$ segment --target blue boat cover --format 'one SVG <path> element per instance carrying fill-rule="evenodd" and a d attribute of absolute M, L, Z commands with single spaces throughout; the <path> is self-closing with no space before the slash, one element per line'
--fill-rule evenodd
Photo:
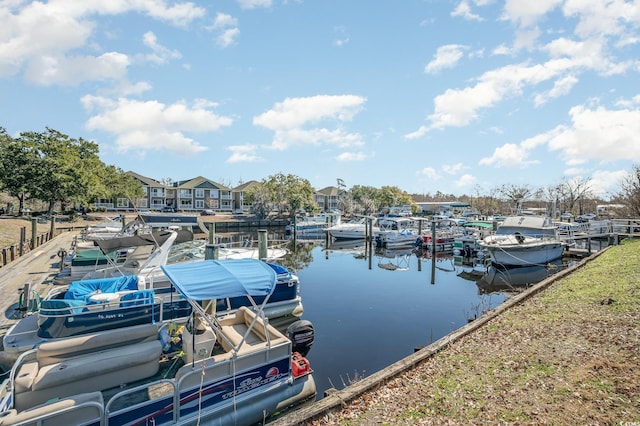
<path fill-rule="evenodd" d="M 181 263 L 160 266 L 177 290 L 188 299 L 199 301 L 204 300 L 244 296 L 266 296 L 272 293 L 276 285 L 276 272 L 265 262 L 255 259 L 235 259 L 215 260 L 211 259 L 197 262 Z"/>
<path fill-rule="evenodd" d="M 96 279 L 75 281 L 70 284 L 64 298 L 68 300 L 84 300 L 85 297 L 96 292 L 107 293 L 115 293 L 121 291 L 134 290 L 138 290 L 138 275 L 128 275 L 130 276 L 125 276 L 109 278 L 102 278 Z"/>

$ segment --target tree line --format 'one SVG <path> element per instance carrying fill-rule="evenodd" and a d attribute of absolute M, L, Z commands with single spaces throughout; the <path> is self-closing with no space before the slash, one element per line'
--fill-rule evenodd
<path fill-rule="evenodd" d="M 85 206 L 100 199 L 113 199 L 119 197 L 135 198 L 143 195 L 142 185 L 130 175 L 117 167 L 103 163 L 99 157 L 99 148 L 97 144 L 82 138 L 72 138 L 56 130 L 48 128 L 42 132 L 21 132 L 18 137 L 12 137 L 0 126 L 0 189 L 18 200 L 18 213 L 22 214 L 25 208 L 25 202 L 33 199 L 47 203 L 47 214 L 52 215 L 55 204 L 59 202 L 63 211 L 70 207 Z"/>
<path fill-rule="evenodd" d="M 97 144 L 82 138 L 72 138 L 56 130 L 47 128 L 42 132 L 21 132 L 18 137 L 12 137 L 0 126 L 0 190 L 19 200 L 18 212 L 22 214 L 26 201 L 37 200 L 47 204 L 47 212 L 50 216 L 58 202 L 64 212 L 68 207 L 87 206 L 101 199 L 127 198 L 133 200 L 144 195 L 141 182 L 119 168 L 102 162 L 99 157 L 99 148 Z M 539 208 L 554 203 L 558 212 L 569 212 L 577 215 L 595 211 L 596 205 L 606 203 L 593 194 L 591 179 L 574 178 L 565 180 L 556 185 L 540 188 L 523 185 L 505 184 L 487 191 L 476 185 L 473 195 L 456 196 L 439 192 L 432 194 L 410 194 L 395 186 L 374 187 L 357 184 L 348 189 L 341 179 L 337 179 L 338 209 L 344 214 L 373 214 L 389 206 L 410 206 L 414 212 L 418 210 L 417 201 L 457 201 L 467 203 L 482 214 L 510 214 L 527 202 L 534 208 L 538 202 Z M 314 197 L 315 190 L 308 180 L 291 174 L 278 173 L 265 178 L 246 192 L 246 201 L 252 204 L 254 213 L 260 217 L 265 217 L 274 210 L 281 214 L 291 215 L 303 210 L 310 215 L 321 210 Z M 640 165 L 633 165 L 632 170 L 620 184 L 620 190 L 611 196 L 609 203 L 625 204 L 627 217 L 640 217 Z"/>

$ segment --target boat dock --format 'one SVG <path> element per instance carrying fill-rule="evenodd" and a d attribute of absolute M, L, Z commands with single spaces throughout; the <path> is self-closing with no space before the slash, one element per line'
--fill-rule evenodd
<path fill-rule="evenodd" d="M 12 262 L 0 268 L 0 309 L 4 314 L 0 316 L 0 335 L 4 335 L 5 331 L 18 319 L 19 312 L 17 303 L 21 294 L 36 292 L 41 294 L 46 293 L 53 284 L 53 278 L 60 270 L 60 258 L 57 253 L 61 250 L 67 251 L 78 234 L 78 230 L 61 232 L 52 239 L 37 248 L 26 253 Z"/>

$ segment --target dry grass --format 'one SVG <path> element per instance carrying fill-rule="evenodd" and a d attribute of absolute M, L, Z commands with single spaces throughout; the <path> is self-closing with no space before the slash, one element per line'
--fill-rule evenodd
<path fill-rule="evenodd" d="M 640 422 L 640 373 L 638 369 L 640 349 L 640 241 L 633 241 L 609 250 L 598 258 L 482 327 L 413 369 L 348 403 L 342 409 L 307 423 L 313 426 L 334 424 L 343 425 L 502 424 L 525 425 L 613 425 Z"/>

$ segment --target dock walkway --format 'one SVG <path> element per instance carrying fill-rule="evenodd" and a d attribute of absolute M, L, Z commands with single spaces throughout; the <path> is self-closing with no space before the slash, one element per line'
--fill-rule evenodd
<path fill-rule="evenodd" d="M 17 302 L 21 291 L 25 288 L 25 284 L 29 284 L 30 291 L 37 291 L 43 296 L 53 284 L 52 279 L 59 271 L 60 259 L 57 254 L 60 249 L 69 250 L 75 237 L 79 234 L 76 230 L 58 233 L 54 238 L 10 263 L 0 269 L 0 317 L 0 336 L 15 322 L 14 314 Z"/>

